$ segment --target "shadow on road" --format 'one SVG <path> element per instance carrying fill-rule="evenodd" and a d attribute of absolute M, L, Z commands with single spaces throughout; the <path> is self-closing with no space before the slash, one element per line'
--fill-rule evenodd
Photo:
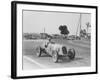
<path fill-rule="evenodd" d="M 67 63 L 75 61 L 83 60 L 83 58 L 79 57 L 73 58 L 75 59 L 71 60 L 67 57 L 65 58 L 61 58 L 59 61 L 59 63 L 64 63 L 69 62 Z"/>
<path fill-rule="evenodd" d="M 49 55 L 44 53 L 44 54 L 41 55 L 41 57 L 52 57 Z"/>

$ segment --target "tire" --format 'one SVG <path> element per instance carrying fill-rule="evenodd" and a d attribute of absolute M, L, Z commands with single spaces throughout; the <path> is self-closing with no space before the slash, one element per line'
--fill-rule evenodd
<path fill-rule="evenodd" d="M 69 49 L 68 54 L 68 56 L 71 60 L 75 58 L 75 51 L 72 47 L 72 49 Z"/>
<path fill-rule="evenodd" d="M 53 62 L 57 63 L 58 61 L 58 53 L 55 51 L 53 51 L 52 54 L 52 58 Z"/>
<path fill-rule="evenodd" d="M 42 52 L 41 47 L 39 47 L 36 49 L 36 53 L 37 57 L 40 57 Z"/>

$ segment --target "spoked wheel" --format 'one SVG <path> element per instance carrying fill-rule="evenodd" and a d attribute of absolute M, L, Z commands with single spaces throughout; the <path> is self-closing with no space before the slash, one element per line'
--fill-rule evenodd
<path fill-rule="evenodd" d="M 58 54 L 55 50 L 54 52 L 53 50 L 52 55 L 53 62 L 56 62 L 54 63 L 58 62 Z"/>
<path fill-rule="evenodd" d="M 42 52 L 41 47 L 38 47 L 36 50 L 36 54 L 39 58 L 40 57 Z"/>
<path fill-rule="evenodd" d="M 72 47 L 72 49 L 69 49 L 68 53 L 68 57 L 71 59 L 74 59 L 75 57 L 75 51 Z"/>

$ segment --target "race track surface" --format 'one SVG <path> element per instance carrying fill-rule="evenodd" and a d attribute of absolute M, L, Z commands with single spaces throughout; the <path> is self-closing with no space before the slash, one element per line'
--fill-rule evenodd
<path fill-rule="evenodd" d="M 56 43 L 65 45 L 66 46 L 72 48 L 74 48 L 76 52 L 76 55 L 74 60 L 69 60 L 68 58 L 64 58 L 60 59 L 58 63 L 54 63 L 52 59 L 53 58 L 48 55 L 44 54 L 43 53 L 41 57 L 37 57 L 36 54 L 36 50 L 35 52 L 36 47 L 41 43 L 37 43 L 39 42 L 35 40 L 23 40 L 23 70 L 39 69 L 43 69 L 54 68 L 73 67 L 80 67 L 89 66 L 91 65 L 91 61 L 90 46 L 90 41 L 75 40 L 71 41 L 73 40 L 54 40 Z"/>

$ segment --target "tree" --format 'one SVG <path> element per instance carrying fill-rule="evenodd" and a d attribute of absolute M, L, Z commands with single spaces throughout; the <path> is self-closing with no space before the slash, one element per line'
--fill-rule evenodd
<path fill-rule="evenodd" d="M 86 35 L 86 31 L 87 30 L 83 29 L 83 33 L 84 37 Z"/>
<path fill-rule="evenodd" d="M 69 31 L 66 25 L 60 25 L 59 28 L 61 34 L 65 36 L 64 37 L 69 34 Z"/>
<path fill-rule="evenodd" d="M 80 33 L 80 37 L 83 37 L 83 30 L 81 28 Z"/>
<path fill-rule="evenodd" d="M 88 32 L 88 28 L 91 27 L 90 23 L 88 22 L 86 23 L 87 29 L 87 34 Z"/>
<path fill-rule="evenodd" d="M 86 35 L 86 30 L 84 29 L 80 31 L 80 35 L 81 37 L 85 37 Z"/>

